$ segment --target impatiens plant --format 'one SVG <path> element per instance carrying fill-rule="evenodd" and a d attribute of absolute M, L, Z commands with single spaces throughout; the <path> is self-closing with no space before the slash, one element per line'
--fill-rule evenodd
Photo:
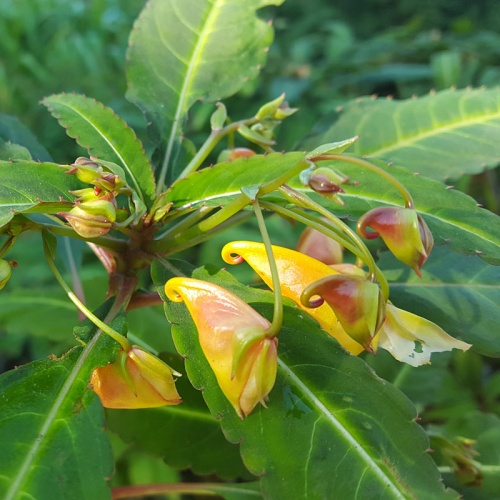
<path fill-rule="evenodd" d="M 149 137 L 141 139 L 110 107 L 78 94 L 48 95 L 42 103 L 85 151 L 62 165 L 39 159 L 32 139 L 0 148 L 0 288 L 5 305 L 15 294 L 15 278 L 31 273 L 20 257 L 38 234 L 45 261 L 66 298 L 52 316 L 53 326 L 71 302 L 80 317 L 61 331 L 68 350 L 12 368 L 0 376 L 0 489 L 2 499 L 122 498 L 173 493 L 220 495 L 229 498 L 456 498 L 470 487 L 482 499 L 496 488 L 500 475 L 481 433 L 467 436 L 438 403 L 443 370 L 455 366 L 443 383 L 452 387 L 479 357 L 500 357 L 500 340 L 495 330 L 500 313 L 497 301 L 500 258 L 500 219 L 446 183 L 455 162 L 450 142 L 465 134 L 476 146 L 475 165 L 495 166 L 500 148 L 481 151 L 481 128 L 498 121 L 500 90 L 446 91 L 392 106 L 416 106 L 410 114 L 397 112 L 367 126 L 354 102 L 322 135 L 311 134 L 294 151 L 282 151 L 276 134 L 281 124 L 305 112 L 289 106 L 283 94 L 259 105 L 250 117 L 232 116 L 222 101 L 237 93 L 262 68 L 274 30 L 256 11 L 281 0 L 208 1 L 152 0 L 146 4 L 132 31 L 127 57 L 128 99 L 143 111 L 149 123 Z M 123 471 L 148 453 L 169 466 L 139 484 Z M 196 103 L 211 113 L 204 142 L 192 132 L 188 115 Z M 406 168 L 403 160 L 411 154 L 412 170 L 433 154 L 449 158 L 431 171 L 433 179 Z M 109 285 L 90 290 L 83 277 L 97 262 Z M 482 405 L 493 414 L 498 408 L 498 384 L 486 387 Z M 461 113 L 436 117 L 434 107 L 460 107 Z M 421 382 L 433 387 L 433 401 L 414 390 Z M 365 106 L 370 120 L 380 103 L 374 99 Z M 500 435 L 492 423 L 491 442 L 500 443 Z M 457 401 L 449 401 L 449 413 L 456 411 Z M 33 305 L 35 314 L 43 314 L 43 306 Z M 207 483 L 192 477 L 212 475 Z M 165 311 L 153 320 L 160 304 Z M 484 455 L 477 455 L 475 437 Z"/>

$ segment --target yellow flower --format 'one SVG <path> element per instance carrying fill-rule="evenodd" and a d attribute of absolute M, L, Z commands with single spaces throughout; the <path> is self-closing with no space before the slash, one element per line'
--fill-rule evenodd
<path fill-rule="evenodd" d="M 212 283 L 189 278 L 172 278 L 165 284 L 165 291 L 168 298 L 176 302 L 184 301 L 197 327 L 201 347 L 216 377 L 222 391 L 240 417 L 247 416 L 259 402 L 264 405 L 268 395 L 274 385 L 277 371 L 277 338 L 266 338 L 266 332 L 271 324 L 240 298 L 223 288 Z"/>
<path fill-rule="evenodd" d="M 160 407 L 168 405 L 175 405 L 181 403 L 182 401 L 175 387 L 175 382 L 173 376 L 181 376 L 157 357 L 137 346 L 132 346 L 128 352 L 120 350 L 116 361 L 106 366 L 97 368 L 92 374 L 91 383 L 94 390 L 99 396 L 104 407 L 109 408 L 131 409 Z"/>
<path fill-rule="evenodd" d="M 327 265 L 313 258 L 298 252 L 283 247 L 273 246 L 273 252 L 277 265 L 282 295 L 291 299 L 301 308 L 317 320 L 324 330 L 337 339 L 340 344 L 352 354 L 358 354 L 363 351 L 363 347 L 345 332 L 332 309 L 326 303 L 314 309 L 305 307 L 301 301 L 301 295 L 305 288 L 315 282 L 327 276 L 337 275 L 340 273 Z M 256 242 L 238 241 L 226 244 L 222 250 L 222 257 L 228 264 L 236 264 L 245 260 L 259 275 L 268 286 L 272 289 L 272 277 L 264 244 Z"/>
<path fill-rule="evenodd" d="M 437 325 L 419 316 L 397 308 L 389 302 L 382 304 L 377 285 L 372 283 L 368 291 L 371 312 L 363 319 L 369 332 L 378 332 L 373 338 L 369 346 L 374 353 L 378 346 L 386 349 L 398 360 L 416 366 L 430 362 L 430 355 L 434 352 L 447 351 L 456 348 L 466 351 L 471 345 L 453 338 Z M 292 299 L 300 307 L 317 320 L 324 330 L 337 339 L 341 345 L 354 355 L 362 352 L 363 347 L 346 333 L 332 308 L 326 302 L 319 307 L 312 309 L 301 303 L 301 295 L 309 287 L 305 296 L 306 302 L 314 297 L 314 291 L 321 293 L 328 302 L 328 294 L 337 294 L 338 292 L 328 290 L 328 283 L 338 280 L 344 283 L 352 283 L 358 280 L 364 289 L 367 282 L 359 268 L 345 265 L 336 265 L 334 269 L 308 256 L 289 249 L 273 246 L 273 252 L 277 265 L 283 295 Z M 246 260 L 268 285 L 272 288 L 272 279 L 265 248 L 262 243 L 239 241 L 227 244 L 222 251 L 223 260 L 233 264 Z M 366 347 L 367 341 L 362 335 L 360 339 Z M 383 315 L 381 305 L 385 311 L 385 319 L 382 323 Z M 337 313 L 341 316 L 341 311 L 337 308 Z M 354 315 L 359 318 L 359 311 Z M 342 275 L 337 269 L 343 270 Z"/>

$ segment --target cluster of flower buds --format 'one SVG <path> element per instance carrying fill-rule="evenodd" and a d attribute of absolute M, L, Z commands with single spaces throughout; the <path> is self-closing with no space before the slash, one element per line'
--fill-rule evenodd
<path fill-rule="evenodd" d="M 175 302 L 185 302 L 197 328 L 201 347 L 222 391 L 241 419 L 249 415 L 258 403 L 264 405 L 268 395 L 274 385 L 277 371 L 277 350 L 278 340 L 274 335 L 266 335 L 270 327 L 270 323 L 245 302 L 227 290 L 215 284 L 195 279 L 178 277 L 170 279 L 165 286 L 165 291 L 168 298 Z"/>
<path fill-rule="evenodd" d="M 87 238 L 92 238 L 108 234 L 117 218 L 121 218 L 121 211 L 117 209 L 116 196 L 125 184 L 119 176 L 104 170 L 102 166 L 95 161 L 85 158 L 78 158 L 67 173 L 73 174 L 84 183 L 93 185 L 93 187 L 70 192 L 77 198 L 72 209 L 68 212 L 60 213 L 80 236 Z"/>
<path fill-rule="evenodd" d="M 455 349 L 467 350 L 470 345 L 451 337 L 437 325 L 416 315 L 397 308 L 384 298 L 377 284 L 368 279 L 363 270 L 354 265 L 343 267 L 339 265 L 329 266 L 309 256 L 290 249 L 273 246 L 273 253 L 276 262 L 282 294 L 291 299 L 311 316 L 348 351 L 356 355 L 365 350 L 375 352 L 379 346 L 387 350 L 397 359 L 413 366 L 429 363 L 431 353 Z M 222 250 L 222 257 L 228 263 L 235 264 L 245 260 L 259 275 L 268 286 L 272 288 L 273 281 L 265 247 L 262 243 L 242 241 L 228 243 Z"/>
<path fill-rule="evenodd" d="M 269 147 L 275 144 L 274 137 L 274 131 L 281 121 L 295 113 L 298 109 L 289 107 L 288 103 L 284 101 L 286 94 L 282 94 L 281 96 L 263 105 L 256 114 L 255 118 L 259 121 L 249 127 L 242 125 L 238 128 L 238 132 L 245 138 L 251 142 L 265 147 Z"/>
<path fill-rule="evenodd" d="M 126 351 L 121 349 L 118 353 L 116 360 L 106 366 L 97 368 L 92 374 L 91 383 L 93 389 L 99 396 L 104 407 L 118 409 L 155 408 L 170 405 L 177 405 L 182 401 L 175 387 L 174 376 L 181 376 L 157 357 L 137 346 L 133 345 Z"/>
<path fill-rule="evenodd" d="M 300 179 L 303 184 L 322 196 L 332 201 L 341 205 L 345 205 L 343 201 L 338 195 L 344 193 L 341 185 L 349 182 L 350 181 L 349 177 L 334 167 L 328 166 L 317 167 L 314 163 L 310 168 L 303 170 L 300 175 Z"/>

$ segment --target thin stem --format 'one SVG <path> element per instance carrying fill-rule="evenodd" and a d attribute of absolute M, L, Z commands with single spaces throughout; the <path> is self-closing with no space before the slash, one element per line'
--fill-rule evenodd
<path fill-rule="evenodd" d="M 18 236 L 14 236 L 10 236 L 4 243 L 0 249 L 0 258 L 3 258 L 6 253 L 12 248 L 16 241 Z"/>
<path fill-rule="evenodd" d="M 392 184 L 400 193 L 405 201 L 405 208 L 414 209 L 414 204 L 413 199 L 406 187 L 385 170 L 365 160 L 354 157 L 338 154 L 325 154 L 311 159 L 311 161 L 318 162 L 316 161 L 329 160 L 340 161 L 357 165 L 370 170 L 374 172 Z"/>
<path fill-rule="evenodd" d="M 70 299 L 75 305 L 91 322 L 121 345 L 122 348 L 127 352 L 130 348 L 130 344 L 126 338 L 95 316 L 80 300 L 73 292 L 64 280 L 56 266 L 52 258 L 47 244 L 44 239 L 44 250 L 47 262 L 53 273 L 56 279 L 65 291 Z M 121 307 L 118 297 L 109 313 L 109 314 L 114 316 Z"/>
<path fill-rule="evenodd" d="M 288 199 L 293 202 L 297 202 L 301 205 L 309 208 L 322 215 L 335 225 L 339 229 L 345 233 L 359 250 L 361 252 L 352 252 L 357 256 L 363 260 L 368 266 L 370 274 L 370 279 L 373 281 L 378 280 L 385 299 L 389 298 L 389 287 L 386 278 L 378 268 L 369 250 L 359 236 L 346 224 L 328 210 L 304 194 L 293 189 L 285 185 L 280 188 L 280 192 Z"/>
<path fill-rule="evenodd" d="M 101 236 L 93 238 L 86 238 L 79 235 L 71 228 L 67 226 L 40 224 L 40 229 L 46 229 L 53 234 L 62 236 L 66 236 L 84 241 L 93 243 L 97 245 L 119 253 L 121 253 L 125 251 L 127 247 L 127 241 L 114 238 L 107 236 Z"/>
<path fill-rule="evenodd" d="M 261 206 L 273 211 L 287 218 L 290 218 L 314 229 L 339 242 L 344 247 L 356 256 L 360 253 L 359 248 L 354 245 L 350 240 L 346 239 L 343 235 L 338 233 L 335 227 L 327 227 L 324 222 L 304 212 L 301 212 L 297 209 L 283 207 L 277 204 L 264 200 L 260 201 Z"/>
<path fill-rule="evenodd" d="M 211 496 L 220 496 L 220 492 L 226 491 L 241 494 L 241 490 L 236 488 L 229 484 L 213 483 L 158 483 L 153 484 L 126 486 L 116 487 L 112 489 L 112 499 L 115 500 L 140 497 L 154 495 L 171 494 L 175 493 L 182 494 L 202 495 Z M 255 496 L 261 498 L 260 494 L 255 493 Z"/>
<path fill-rule="evenodd" d="M 242 125 L 251 125 L 259 121 L 259 119 L 254 117 L 252 118 L 238 121 L 231 123 L 220 129 L 213 130 L 207 139 L 190 162 L 180 174 L 179 178 L 185 177 L 198 169 L 219 141 L 225 136 L 237 130 Z"/>
<path fill-rule="evenodd" d="M 274 338 L 279 332 L 281 328 L 283 319 L 283 303 L 278 270 L 274 256 L 270 239 L 259 204 L 257 197 L 252 202 L 258 225 L 266 251 L 272 277 L 274 296 L 274 304 L 273 319 L 271 325 L 266 332 L 266 338 Z"/>
<path fill-rule="evenodd" d="M 158 241 L 169 238 L 174 234 L 179 233 L 189 228 L 206 216 L 209 213 L 214 210 L 214 207 L 206 207 L 206 206 L 198 209 L 188 215 L 175 225 L 171 225 L 162 232 L 159 236 L 154 239 Z"/>

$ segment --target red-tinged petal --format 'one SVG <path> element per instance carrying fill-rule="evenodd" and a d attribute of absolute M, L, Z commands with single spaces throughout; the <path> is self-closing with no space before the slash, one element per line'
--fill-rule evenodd
<path fill-rule="evenodd" d="M 338 272 L 322 262 L 294 250 L 281 247 L 273 246 L 273 252 L 277 267 L 280 281 L 280 286 L 283 296 L 291 299 L 302 309 L 318 321 L 322 328 L 332 336 L 337 339 L 340 344 L 351 353 L 356 355 L 363 351 L 362 347 L 345 332 L 331 308 L 326 304 L 313 309 L 307 308 L 302 304 L 300 298 L 303 291 L 308 285 L 325 277 L 338 274 Z M 263 243 L 244 241 L 235 241 L 225 245 L 222 251 L 222 257 L 226 263 L 233 264 L 240 263 L 243 259 L 256 271 L 264 282 L 272 289 L 272 277 L 265 247 Z"/>
<path fill-rule="evenodd" d="M 165 286 L 165 291 L 168 298 L 177 302 L 184 301 L 197 327 L 201 347 L 217 379 L 219 386 L 240 417 L 247 416 L 258 402 L 262 403 L 274 384 L 277 361 L 277 356 L 265 354 L 276 348 L 277 340 L 265 338 L 265 333 L 271 324 L 245 302 L 227 290 L 214 284 L 190 278 L 172 278 Z"/>
<path fill-rule="evenodd" d="M 343 254 L 343 247 L 336 241 L 328 237 L 319 231 L 308 226 L 302 233 L 299 238 L 296 250 L 328 265 L 338 264 L 342 262 Z"/>
<path fill-rule="evenodd" d="M 301 299 L 306 308 L 313 296 L 320 296 L 333 310 L 346 333 L 366 350 L 370 351 L 370 344 L 383 323 L 385 316 L 385 300 L 378 285 L 358 275 L 334 275 L 322 279 L 312 284 L 304 290 Z"/>
<path fill-rule="evenodd" d="M 430 357 L 433 352 L 449 351 L 455 349 L 468 350 L 472 345 L 453 338 L 437 325 L 426 319 L 412 313 L 400 309 L 389 303 L 387 307 L 387 315 L 379 334 L 379 347 L 386 349 L 396 359 L 416 367 L 421 365 L 430 363 Z"/>
<path fill-rule="evenodd" d="M 401 207 L 378 207 L 368 212 L 361 217 L 357 225 L 358 233 L 367 238 L 372 238 L 378 235 L 383 239 L 389 249 L 399 260 L 413 268 L 420 277 L 420 269 L 427 259 L 433 247 L 433 237 L 425 222 L 415 210 Z M 375 232 L 367 232 L 368 226 Z"/>

